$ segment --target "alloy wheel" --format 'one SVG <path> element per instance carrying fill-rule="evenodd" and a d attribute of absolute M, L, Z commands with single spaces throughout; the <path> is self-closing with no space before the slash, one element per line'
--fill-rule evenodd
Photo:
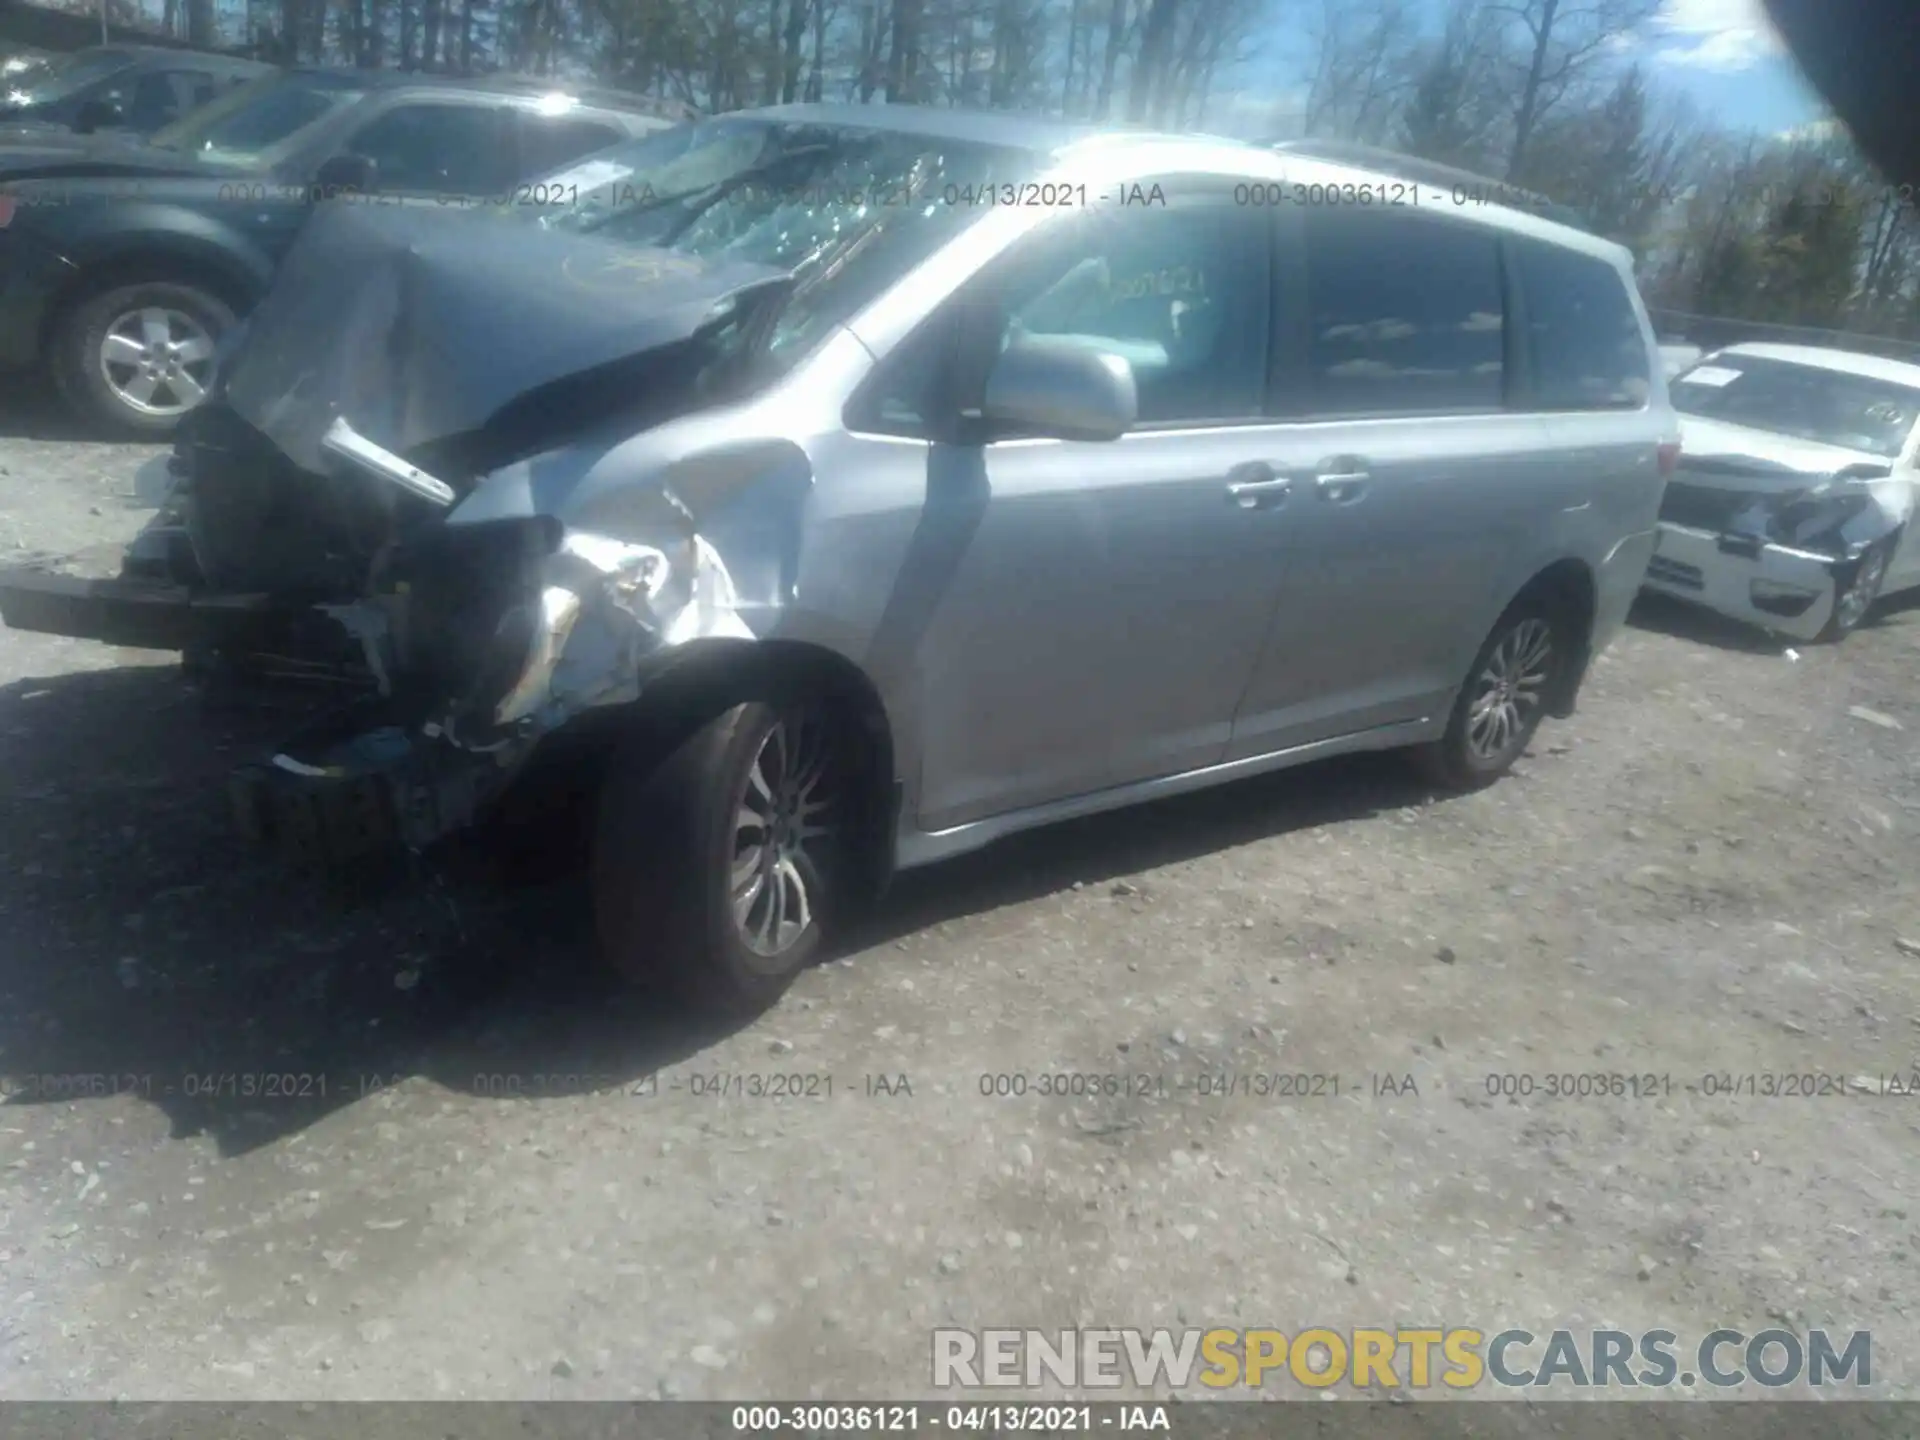
<path fill-rule="evenodd" d="M 1545 620 L 1535 617 L 1522 620 L 1495 645 L 1475 680 L 1468 718 L 1467 745 L 1477 762 L 1492 763 L 1502 758 L 1541 710 L 1553 656 L 1551 625 Z"/>
<path fill-rule="evenodd" d="M 1851 630 L 1862 621 L 1876 598 L 1885 574 L 1886 550 L 1877 546 L 1863 557 L 1851 583 L 1835 604 L 1835 626 L 1842 631 Z"/>
<path fill-rule="evenodd" d="M 180 309 L 149 306 L 120 315 L 108 326 L 99 353 L 100 370 L 110 390 L 120 402 L 141 415 L 160 417 L 181 415 L 200 403 L 211 384 L 216 342 L 204 324 Z"/>
<path fill-rule="evenodd" d="M 735 923 L 742 942 L 755 956 L 774 961 L 798 943 L 820 911 L 829 848 L 835 840 L 832 750 L 828 728 L 820 715 L 781 716 L 767 731 L 746 773 L 736 808 L 731 860 L 730 892 Z"/>

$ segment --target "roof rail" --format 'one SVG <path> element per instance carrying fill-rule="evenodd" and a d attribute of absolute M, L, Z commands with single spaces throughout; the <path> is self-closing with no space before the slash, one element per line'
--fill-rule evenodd
<path fill-rule="evenodd" d="M 456 72 L 362 68 L 303 63 L 285 67 L 291 73 L 328 77 L 338 80 L 351 78 L 374 86 L 437 85 L 480 92 L 529 96 L 560 93 L 586 103 L 634 113 L 647 114 L 676 123 L 702 118 L 702 111 L 684 102 L 655 94 L 629 90 L 597 80 L 578 80 L 555 76 L 536 76 L 498 72 L 460 73 Z"/>
<path fill-rule="evenodd" d="M 495 72 L 473 78 L 478 82 L 505 90 L 532 93 L 559 92 L 590 102 L 634 110 L 646 111 L 667 119 L 688 120 L 700 118 L 702 114 L 696 107 L 681 101 L 591 79 L 578 81 L 562 77 L 537 76 L 503 72 Z"/>
<path fill-rule="evenodd" d="M 1554 222 L 1585 230 L 1589 227 L 1577 212 L 1538 193 L 1487 176 L 1382 147 L 1340 140 L 1305 138 L 1269 142 L 1269 149 L 1381 171 L 1405 180 L 1451 190 L 1459 197 L 1530 211 Z"/>

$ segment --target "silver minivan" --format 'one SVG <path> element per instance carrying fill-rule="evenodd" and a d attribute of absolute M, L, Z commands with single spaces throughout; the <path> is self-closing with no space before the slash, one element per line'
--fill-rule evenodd
<path fill-rule="evenodd" d="M 333 682 L 338 704 L 235 781 L 243 824 L 302 853 L 331 859 L 395 841 L 417 850 L 483 815 L 561 735 L 592 735 L 599 775 L 593 868 L 599 936 L 613 965 L 736 1013 L 772 1004 L 829 933 L 892 876 L 1024 829 L 1347 752 L 1409 747 L 1442 785 L 1478 787 L 1508 770 L 1544 716 L 1569 714 L 1590 661 L 1618 632 L 1645 571 L 1680 433 L 1625 249 L 1460 191 L 1222 139 L 1054 132 L 1027 118 L 875 107 L 796 106 L 721 116 L 614 149 L 480 213 L 336 203 L 316 215 L 169 460 L 165 504 L 111 583 L 15 571 L 0 586 L 9 625 L 180 649 L 202 675 Z"/>

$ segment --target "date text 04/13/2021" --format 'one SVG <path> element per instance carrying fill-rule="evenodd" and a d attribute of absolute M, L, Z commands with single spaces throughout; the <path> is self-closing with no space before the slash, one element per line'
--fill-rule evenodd
<path fill-rule="evenodd" d="M 730 1426 L 735 1433 L 789 1433 L 815 1435 L 942 1431 L 960 1434 L 1086 1434 L 1098 1431 L 1144 1431 L 1168 1434 L 1173 1430 L 1166 1405 L 972 1404 L 937 1406 L 909 1402 L 884 1404 L 778 1404 L 734 1406 Z"/>

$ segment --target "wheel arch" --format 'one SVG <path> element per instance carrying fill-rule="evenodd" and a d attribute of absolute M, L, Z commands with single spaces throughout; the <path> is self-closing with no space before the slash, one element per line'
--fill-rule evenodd
<path fill-rule="evenodd" d="M 861 667 L 839 651 L 808 641 L 703 639 L 681 646 L 643 676 L 638 698 L 621 707 L 620 729 L 629 737 L 642 736 L 638 750 L 662 760 L 681 739 L 733 706 L 750 700 L 807 696 L 822 699 L 850 729 L 851 748 L 858 765 L 857 834 L 864 878 L 875 894 L 890 881 L 894 864 L 894 837 L 902 792 L 897 767 L 895 728 L 877 686 Z"/>
<path fill-rule="evenodd" d="M 143 244 L 88 257 L 52 298 L 42 318 L 39 339 L 40 353 L 46 354 L 75 308 L 112 289 L 139 284 L 182 284 L 203 289 L 243 319 L 265 288 L 265 281 L 251 266 L 201 244 Z"/>
<path fill-rule="evenodd" d="M 1547 698 L 1547 713 L 1554 718 L 1566 718 L 1574 712 L 1577 697 L 1592 657 L 1592 642 L 1598 606 L 1598 585 L 1592 568 L 1581 558 L 1566 556 L 1542 566 L 1517 588 L 1499 612 L 1504 615 L 1523 602 L 1541 598 L 1556 608 L 1567 620 L 1573 639 L 1573 652 L 1556 676 L 1552 693 Z"/>

